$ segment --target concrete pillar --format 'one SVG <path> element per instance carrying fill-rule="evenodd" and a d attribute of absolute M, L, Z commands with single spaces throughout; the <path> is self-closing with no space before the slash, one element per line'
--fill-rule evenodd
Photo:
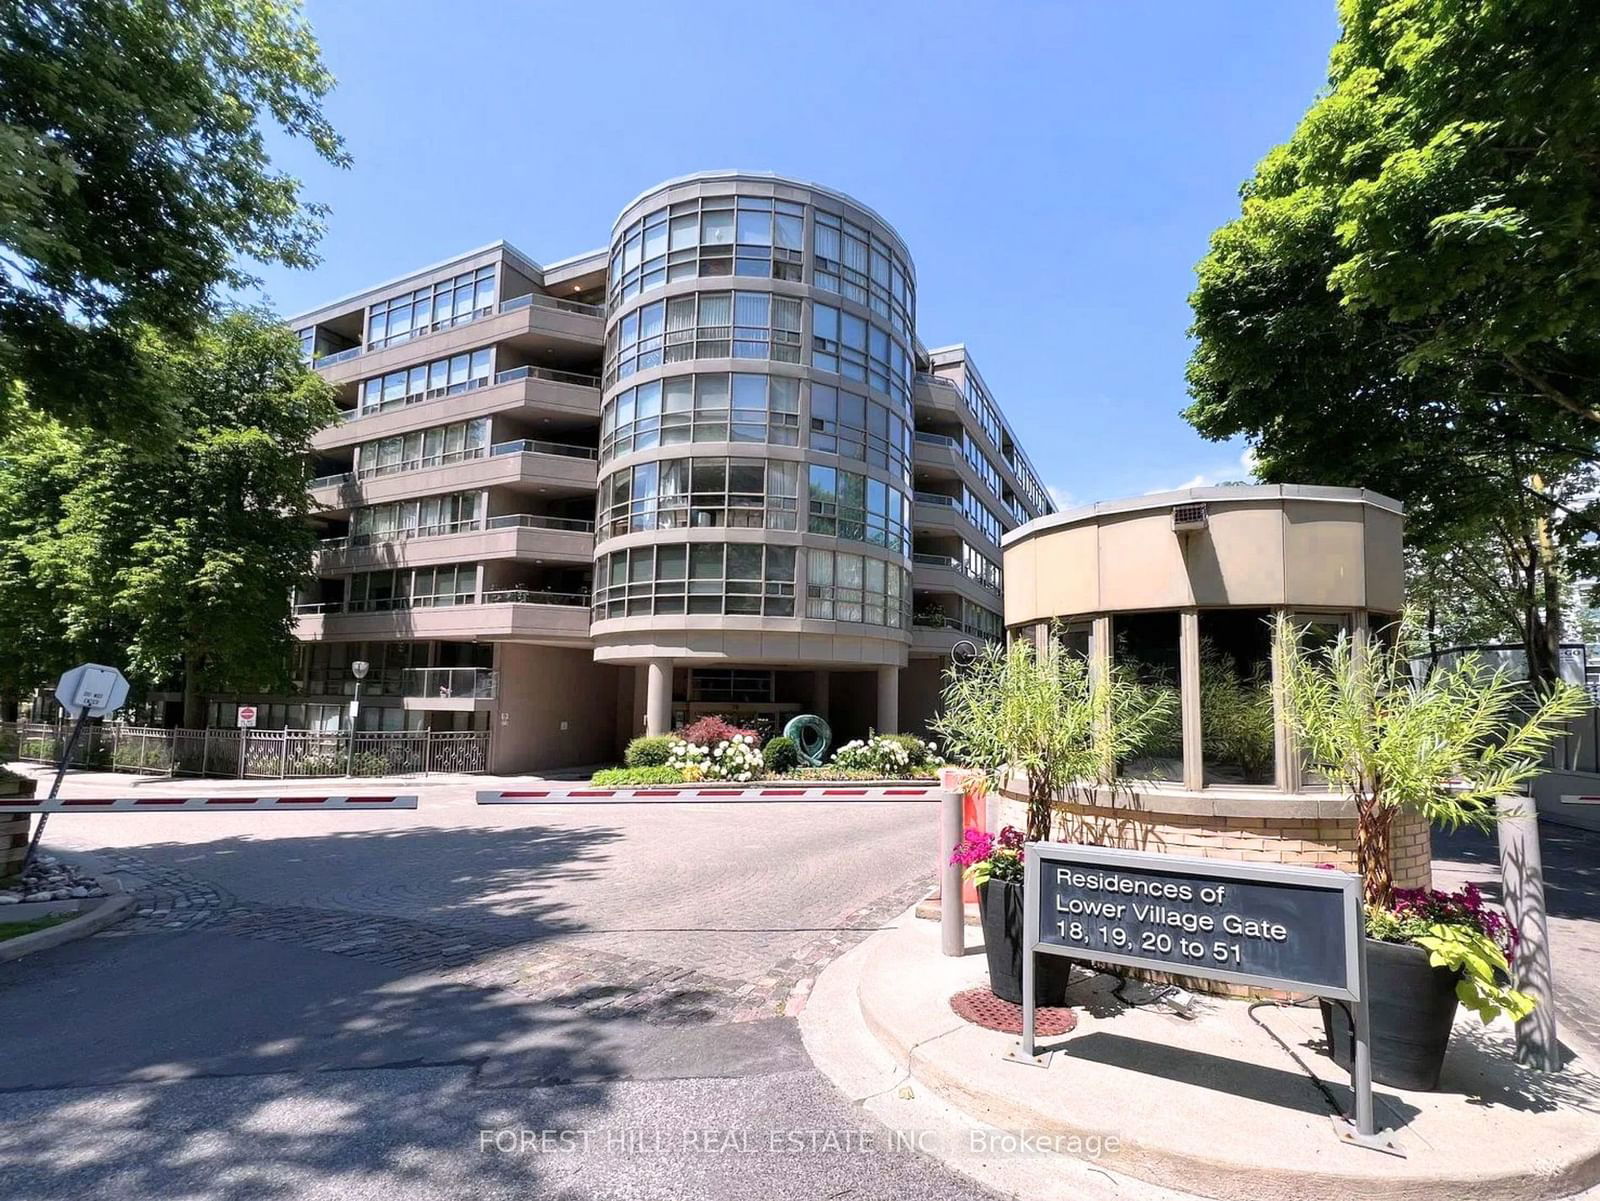
<path fill-rule="evenodd" d="M 1185 788 L 1195 791 L 1203 787 L 1203 763 L 1200 679 L 1200 638 L 1197 609 L 1180 612 L 1180 692 L 1183 746 L 1183 783 Z"/>
<path fill-rule="evenodd" d="M 882 734 L 899 732 L 899 668 L 892 666 L 880 666 L 877 670 L 877 711 L 876 732 Z"/>
<path fill-rule="evenodd" d="M 1508 919 L 1519 935 L 1518 952 L 1512 966 L 1513 986 L 1537 1000 L 1537 1006 L 1529 1016 L 1516 1024 L 1516 1061 L 1544 1072 L 1560 1072 L 1562 1064 L 1556 1026 L 1555 1001 L 1542 862 L 1536 806 L 1532 797 L 1503 796 L 1497 799 L 1497 829 L 1502 883 L 1502 895 Z"/>
<path fill-rule="evenodd" d="M 647 667 L 646 734 L 651 735 L 669 734 L 671 725 L 672 681 L 672 662 L 665 659 L 649 660 Z"/>
<path fill-rule="evenodd" d="M 825 720 L 828 718 L 830 672 L 823 668 L 818 668 L 813 673 L 812 706 L 811 712 Z"/>

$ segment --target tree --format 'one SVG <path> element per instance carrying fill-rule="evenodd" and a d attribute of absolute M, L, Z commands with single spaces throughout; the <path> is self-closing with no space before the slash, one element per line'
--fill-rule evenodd
<path fill-rule="evenodd" d="M 137 342 L 147 332 L 183 339 L 210 313 L 216 288 L 250 282 L 239 258 L 311 266 L 322 211 L 301 206 L 298 181 L 272 169 L 261 126 L 263 118 L 309 143 L 329 162 L 346 162 L 341 143 L 319 107 L 333 83 L 293 0 L 17 0 L 0 9 L 0 374 L 23 383 L 33 410 L 141 438 L 175 430 L 158 388 L 137 386 L 142 363 Z M 8 396 L 0 393 L 0 429 L 5 424 Z"/>
<path fill-rule="evenodd" d="M 1358 864 L 1368 905 L 1388 909 L 1394 897 L 1389 841 L 1395 815 L 1406 810 L 1421 815 L 1430 825 L 1491 827 L 1497 815 L 1496 797 L 1515 794 L 1542 769 L 1546 751 L 1588 704 L 1581 689 L 1558 681 L 1529 711 L 1524 686 L 1504 671 L 1490 673 L 1474 653 L 1416 679 L 1411 664 L 1425 652 L 1415 613 L 1410 613 L 1391 639 L 1373 638 L 1359 650 L 1344 633 L 1323 650 L 1306 650 L 1302 630 L 1280 613 L 1275 630 L 1285 714 L 1311 769 L 1348 794 L 1356 806 Z"/>
<path fill-rule="evenodd" d="M 1412 542 L 1436 554 L 1489 543 L 1502 561 L 1496 577 L 1519 621 L 1534 678 L 1545 687 L 1556 678 L 1565 560 L 1597 531 L 1592 502 L 1600 422 L 1600 99 L 1590 68 L 1600 50 L 1600 27 L 1576 3 L 1546 0 L 1341 0 L 1343 32 L 1332 53 L 1329 85 L 1287 142 L 1268 153 L 1243 191 L 1242 215 L 1214 234 L 1192 297 L 1196 346 L 1189 365 L 1190 421 L 1207 437 L 1248 436 L 1266 481 L 1367 485 L 1405 500 Z"/>
<path fill-rule="evenodd" d="M 35 557 L 52 539 L 61 514 L 62 497 L 79 481 L 83 465 L 82 447 L 60 424 L 23 409 L 9 436 L 0 442 L 0 720 L 16 720 L 19 699 L 70 665 L 72 656 L 64 620 L 54 593 L 43 584 L 35 569 Z"/>
<path fill-rule="evenodd" d="M 149 451 L 114 439 L 94 439 L 85 448 L 82 472 L 59 502 L 61 514 L 52 536 L 30 550 L 37 580 L 56 590 L 68 639 L 80 645 L 111 629 L 123 640 L 129 678 L 153 688 L 182 677 L 185 725 L 204 725 L 203 700 L 207 691 L 272 689 L 286 685 L 293 624 L 292 595 L 308 575 L 315 540 L 309 524 L 310 438 L 338 418 L 329 387 L 304 364 L 296 337 L 264 313 L 236 312 L 201 330 L 197 337 L 177 344 L 150 333 L 138 345 L 143 370 L 181 419 L 181 431 L 173 444 Z"/>
<path fill-rule="evenodd" d="M 1053 638 L 1038 652 L 1029 639 L 1017 638 L 1007 647 L 989 643 L 970 665 L 949 667 L 942 697 L 942 713 L 931 726 L 944 740 L 949 760 L 983 772 L 992 788 L 1004 787 L 1013 773 L 1025 776 L 1029 791 L 1027 833 L 1028 841 L 1046 841 L 1051 835 L 1054 806 L 1060 793 L 1112 782 L 1118 765 L 1147 741 L 1151 732 L 1169 714 L 1177 700 L 1172 689 L 1141 686 L 1132 676 L 1114 669 L 1108 677 L 1099 677 L 1085 658 L 1067 651 Z"/>

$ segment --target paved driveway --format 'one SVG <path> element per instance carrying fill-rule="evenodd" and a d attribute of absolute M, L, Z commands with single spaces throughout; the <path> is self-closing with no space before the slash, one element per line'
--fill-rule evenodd
<path fill-rule="evenodd" d="M 792 1017 L 821 965 L 904 910 L 931 878 L 935 809 L 930 803 L 646 804 L 477 808 L 466 783 L 425 787 L 418 812 L 77 814 L 52 816 L 45 849 L 92 858 L 139 894 L 137 916 L 102 935 L 0 968 L 0 1197 L 546 1197 L 976 1197 L 982 1192 L 923 1159 L 890 1150 L 808 1065 Z M 104 793 L 107 785 L 78 777 L 68 789 Z M 125 787 L 169 792 L 171 785 L 134 781 Z"/>

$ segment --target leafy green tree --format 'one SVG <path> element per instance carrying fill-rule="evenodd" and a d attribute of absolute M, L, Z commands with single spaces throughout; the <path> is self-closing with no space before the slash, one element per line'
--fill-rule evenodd
<path fill-rule="evenodd" d="M 1152 729 L 1168 716 L 1177 699 L 1174 690 L 1140 685 L 1131 675 L 1114 669 L 1108 678 L 1099 677 L 1084 658 L 1065 649 L 1052 637 L 1040 651 L 1026 638 L 1017 638 L 1007 647 L 991 643 L 969 664 L 949 667 L 942 696 L 942 713 L 931 726 L 944 741 L 948 761 L 982 772 L 992 788 L 1003 787 L 1015 773 L 1025 776 L 1029 790 L 1027 835 L 1030 842 L 1050 839 L 1054 808 L 1060 793 L 1111 784 L 1118 764 L 1147 742 Z"/>
<path fill-rule="evenodd" d="M 301 206 L 299 182 L 272 167 L 265 145 L 263 120 L 309 142 L 329 162 L 346 162 L 340 140 L 322 114 L 321 102 L 333 84 L 293 0 L 15 0 L 0 7 L 0 376 L 25 383 L 28 403 L 41 412 L 139 437 L 172 431 L 159 388 L 140 385 L 142 330 L 182 339 L 209 313 L 218 286 L 248 283 L 241 259 L 309 266 L 320 230 L 320 209 Z M 8 395 L 0 394 L 0 428 L 6 419 Z"/>
<path fill-rule="evenodd" d="M 1196 347 L 1189 366 L 1190 420 L 1207 437 L 1248 436 L 1264 480 L 1371 486 L 1407 502 L 1412 541 L 1436 552 L 1490 543 L 1499 558 L 1498 578 L 1520 620 L 1535 678 L 1546 685 L 1555 678 L 1566 561 L 1598 528 L 1591 509 L 1600 426 L 1600 99 L 1591 68 L 1600 52 L 1600 22 L 1572 0 L 1341 0 L 1342 34 L 1331 55 L 1329 85 L 1287 142 L 1268 153 L 1244 188 L 1241 215 L 1214 235 L 1192 298 Z"/>
<path fill-rule="evenodd" d="M 82 474 L 62 498 L 54 536 L 32 551 L 37 579 L 56 590 L 68 638 L 81 643 L 110 628 L 123 638 L 129 678 L 152 688 L 182 678 L 185 725 L 203 724 L 204 695 L 209 691 L 270 689 L 285 686 L 292 638 L 294 589 L 308 577 L 314 537 L 309 525 L 310 438 L 338 418 L 329 387 L 303 363 L 295 335 L 264 314 L 239 311 L 205 328 L 193 339 L 175 343 L 150 334 L 139 346 L 144 369 L 182 418 L 182 430 L 173 444 L 147 451 L 110 438 L 88 444 Z"/>
<path fill-rule="evenodd" d="M 1543 769 L 1544 756 L 1570 719 L 1585 711 L 1587 703 L 1581 688 L 1558 682 L 1530 709 L 1525 686 L 1504 671 L 1490 672 L 1476 655 L 1469 654 L 1418 679 L 1411 664 L 1425 652 L 1414 612 L 1407 615 L 1392 640 L 1373 639 L 1360 651 L 1345 634 L 1321 650 L 1306 649 L 1303 631 L 1279 614 L 1275 631 L 1286 716 L 1310 768 L 1352 798 L 1357 812 L 1357 853 L 1367 904 L 1384 909 L 1392 904 L 1391 830 L 1396 814 L 1408 811 L 1421 815 L 1430 825 L 1491 827 L 1497 816 L 1496 797 L 1515 794 Z"/>
<path fill-rule="evenodd" d="M 61 499 L 79 480 L 83 466 L 82 446 L 69 430 L 26 409 L 19 409 L 19 418 L 0 444 L 0 720 L 16 720 L 18 700 L 71 664 L 72 652 L 57 596 L 43 584 L 35 570 L 35 556 L 48 547 L 62 514 Z"/>

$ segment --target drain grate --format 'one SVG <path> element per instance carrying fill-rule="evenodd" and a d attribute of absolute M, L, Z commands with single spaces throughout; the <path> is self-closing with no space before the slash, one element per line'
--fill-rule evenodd
<path fill-rule="evenodd" d="M 1020 1035 L 1022 1031 L 1022 1006 L 1000 999 L 988 988 L 978 987 L 955 994 L 950 1001 L 952 1010 L 964 1020 L 984 1028 L 1007 1034 Z M 1070 1033 L 1077 1026 L 1077 1015 L 1071 1008 L 1038 1006 L 1035 1010 L 1035 1033 L 1041 1037 L 1052 1037 Z"/>

